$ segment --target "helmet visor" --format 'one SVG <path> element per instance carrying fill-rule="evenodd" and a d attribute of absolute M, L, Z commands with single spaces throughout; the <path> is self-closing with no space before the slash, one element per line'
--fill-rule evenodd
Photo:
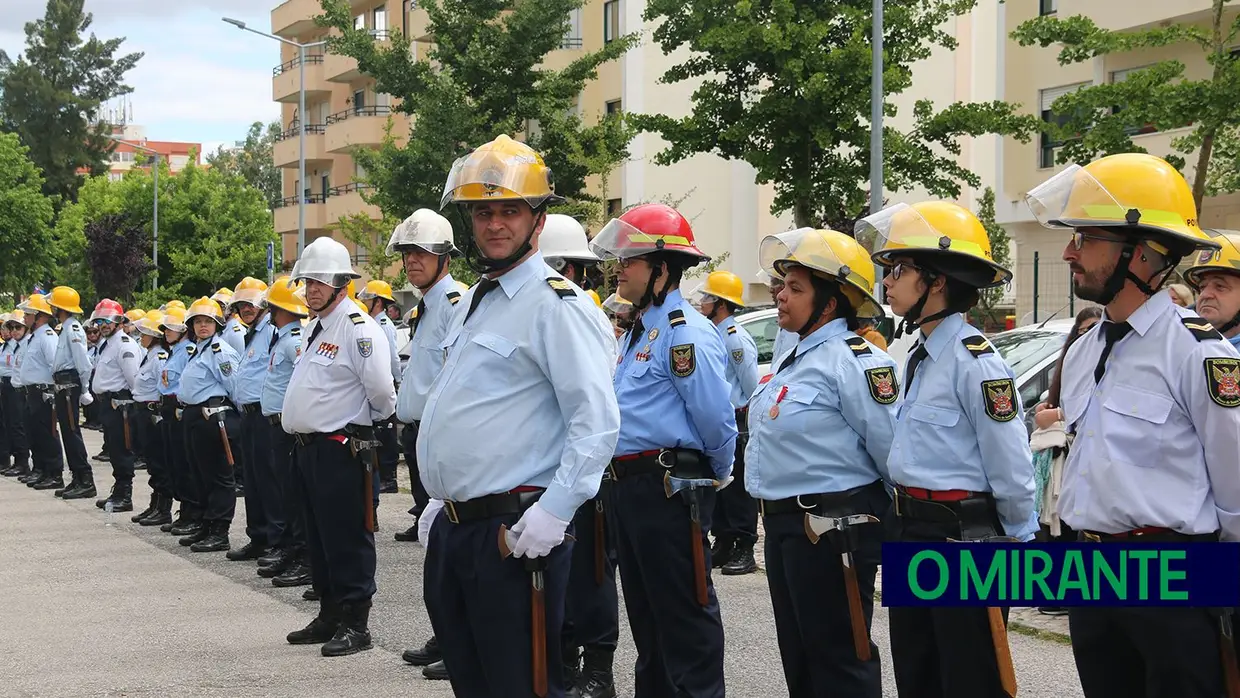
<path fill-rule="evenodd" d="M 446 181 L 440 204 L 441 209 L 449 203 L 460 202 L 522 200 L 535 209 L 551 197 L 549 182 L 536 182 L 535 172 L 543 169 L 535 158 L 527 154 L 502 154 L 491 151 L 469 153 L 456 160 Z"/>
<path fill-rule="evenodd" d="M 823 277 L 839 283 L 852 303 L 859 317 L 881 317 L 884 311 L 870 293 L 873 283 L 860 269 L 855 269 L 839 257 L 823 231 L 805 228 L 784 233 L 767 237 L 760 243 L 759 258 L 762 268 L 773 274 L 784 276 L 790 267 L 801 266 Z"/>
<path fill-rule="evenodd" d="M 617 218 L 611 220 L 592 240 L 590 246 L 593 252 L 603 259 L 627 259 L 661 251 L 668 245 L 692 246 L 694 242 L 683 236 L 675 235 L 666 235 L 658 236 L 645 233 L 621 219 Z"/>
<path fill-rule="evenodd" d="M 616 293 L 612 293 L 608 298 L 604 300 L 602 304 L 603 308 L 614 313 L 624 313 L 632 310 L 632 304 L 628 301 L 620 297 Z"/>
<path fill-rule="evenodd" d="M 239 303 L 248 303 L 257 307 L 261 306 L 264 300 L 265 294 L 265 290 L 255 289 L 245 289 L 235 292 L 228 304 L 234 306 Z"/>
<path fill-rule="evenodd" d="M 884 252 L 891 253 L 903 248 L 949 252 L 956 252 L 981 258 L 989 257 L 986 251 L 975 242 L 954 239 L 933 226 L 914 208 L 904 203 L 899 203 L 859 220 L 855 228 L 855 238 L 872 256 Z M 879 264 L 887 264 L 887 260 L 877 259 Z"/>

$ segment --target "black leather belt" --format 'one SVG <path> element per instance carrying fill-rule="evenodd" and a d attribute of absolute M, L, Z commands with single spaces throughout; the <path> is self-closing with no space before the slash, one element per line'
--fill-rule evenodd
<path fill-rule="evenodd" d="M 699 451 L 686 449 L 656 449 L 648 451 L 614 458 L 609 465 L 607 471 L 615 481 L 653 472 L 676 471 L 678 477 L 695 478 L 712 478 L 713 474 L 710 469 L 704 454 Z"/>
<path fill-rule="evenodd" d="M 70 384 L 74 387 L 81 387 L 81 378 L 79 374 L 76 370 L 68 369 L 69 370 L 56 371 L 53 375 L 54 380 L 67 384 Z"/>
<path fill-rule="evenodd" d="M 34 384 L 32 385 L 23 386 L 23 388 L 28 395 L 32 395 L 38 393 L 45 393 L 54 390 L 54 384 Z"/>
<path fill-rule="evenodd" d="M 979 519 L 988 518 L 995 513 L 995 503 L 992 493 L 975 493 L 971 496 L 954 501 L 931 501 L 916 498 L 897 488 L 894 497 L 894 511 L 898 517 L 915 519 L 933 522 L 963 521 L 967 519 Z"/>
<path fill-rule="evenodd" d="M 843 491 L 828 493 L 808 494 L 776 500 L 759 500 L 760 513 L 764 516 L 811 513 L 818 515 L 838 515 L 837 512 L 854 509 L 851 505 L 854 496 L 872 488 L 883 489 L 883 482 L 879 480 L 866 485 Z"/>
<path fill-rule="evenodd" d="M 143 408 L 153 413 L 158 412 L 161 406 L 161 401 L 140 401 Z"/>
<path fill-rule="evenodd" d="M 1089 542 L 1215 542 L 1219 540 L 1219 531 L 1205 534 L 1186 534 L 1160 527 L 1146 527 L 1118 533 L 1106 533 L 1090 531 L 1079 531 L 1078 540 Z"/>
<path fill-rule="evenodd" d="M 272 425 L 281 425 L 282 421 L 282 415 L 279 413 L 267 416 L 266 418 L 268 422 Z"/>
<path fill-rule="evenodd" d="M 261 403 L 256 402 L 242 405 L 241 408 L 244 413 L 248 415 L 257 414 L 261 414 Z"/>
<path fill-rule="evenodd" d="M 459 502 L 444 501 L 444 513 L 448 521 L 455 524 L 521 513 L 537 502 L 545 490 L 537 488 L 501 493 Z"/>
<path fill-rule="evenodd" d="M 303 447 L 308 446 L 320 440 L 338 436 L 349 436 L 343 429 L 328 433 L 321 433 L 317 432 L 311 433 L 297 433 L 291 434 L 298 445 Z"/>

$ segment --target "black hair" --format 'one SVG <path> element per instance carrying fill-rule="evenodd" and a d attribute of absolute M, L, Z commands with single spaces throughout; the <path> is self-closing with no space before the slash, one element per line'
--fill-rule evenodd
<path fill-rule="evenodd" d="M 810 271 L 811 284 L 814 291 L 814 302 L 811 316 L 806 326 L 801 329 L 803 331 L 818 321 L 831 299 L 836 299 L 835 317 L 846 321 L 847 329 L 855 332 L 860 326 L 856 311 L 851 300 L 844 294 L 839 282 L 825 278 L 817 273 Z"/>
<path fill-rule="evenodd" d="M 952 276 L 944 274 L 945 281 L 944 292 L 946 308 L 954 312 L 965 313 L 977 305 L 980 299 L 980 294 L 977 288 Z"/>

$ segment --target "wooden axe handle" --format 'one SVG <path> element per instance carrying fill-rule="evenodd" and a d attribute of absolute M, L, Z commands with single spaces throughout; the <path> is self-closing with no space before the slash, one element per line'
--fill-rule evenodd
<path fill-rule="evenodd" d="M 1000 677 L 1001 687 L 1007 695 L 1013 698 L 1017 695 L 1017 685 L 1007 632 L 1001 609 L 997 607 L 987 607 L 987 613 Z"/>

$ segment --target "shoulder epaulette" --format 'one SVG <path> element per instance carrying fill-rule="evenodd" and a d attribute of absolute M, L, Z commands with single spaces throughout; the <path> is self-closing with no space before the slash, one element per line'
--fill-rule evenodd
<path fill-rule="evenodd" d="M 212 349 L 214 353 L 222 353 L 222 348 L 219 342 L 217 341 L 212 343 Z"/>
<path fill-rule="evenodd" d="M 122 343 L 128 342 L 132 342 L 132 339 L 126 334 L 121 334 L 121 339 Z"/>
<path fill-rule="evenodd" d="M 854 335 L 845 339 L 845 343 L 849 346 L 856 356 L 865 356 L 873 354 L 870 348 L 864 339 L 859 336 Z"/>
<path fill-rule="evenodd" d="M 576 294 L 567 280 L 559 277 L 547 277 L 546 281 L 552 290 L 561 298 L 575 297 Z"/>
<path fill-rule="evenodd" d="M 358 325 L 364 324 L 364 319 L 360 312 L 352 312 L 348 314 L 352 320 L 353 324 Z"/>
<path fill-rule="evenodd" d="M 668 316 L 669 318 L 669 323 L 671 327 L 678 327 L 687 323 L 683 310 L 676 309 L 669 312 Z"/>
<path fill-rule="evenodd" d="M 462 295 L 459 291 L 455 290 L 451 290 L 446 293 L 446 297 L 453 306 L 458 303 Z"/>
<path fill-rule="evenodd" d="M 727 334 L 736 334 L 737 332 L 737 327 L 734 325 L 730 326 L 729 326 L 727 330 Z"/>
<path fill-rule="evenodd" d="M 966 349 L 975 357 L 980 357 L 987 354 L 994 354 L 993 348 L 983 336 L 979 335 L 975 335 L 962 339 L 962 342 Z"/>
<path fill-rule="evenodd" d="M 299 327 L 294 327 L 290 332 L 291 335 L 295 336 L 299 336 L 301 333 L 301 328 Z"/>
<path fill-rule="evenodd" d="M 1183 324 L 1199 342 L 1211 339 L 1224 339 L 1220 332 L 1212 325 L 1207 321 L 1199 317 L 1182 317 L 1181 321 Z"/>
<path fill-rule="evenodd" d="M 197 348 L 194 344 L 189 344 L 186 348 L 187 355 L 193 357 L 197 352 Z"/>
<path fill-rule="evenodd" d="M 49 327 L 45 329 L 45 334 L 54 336 L 57 333 Z"/>
<path fill-rule="evenodd" d="M 168 352 L 160 349 L 157 353 L 158 360 L 166 360 L 168 357 Z"/>

